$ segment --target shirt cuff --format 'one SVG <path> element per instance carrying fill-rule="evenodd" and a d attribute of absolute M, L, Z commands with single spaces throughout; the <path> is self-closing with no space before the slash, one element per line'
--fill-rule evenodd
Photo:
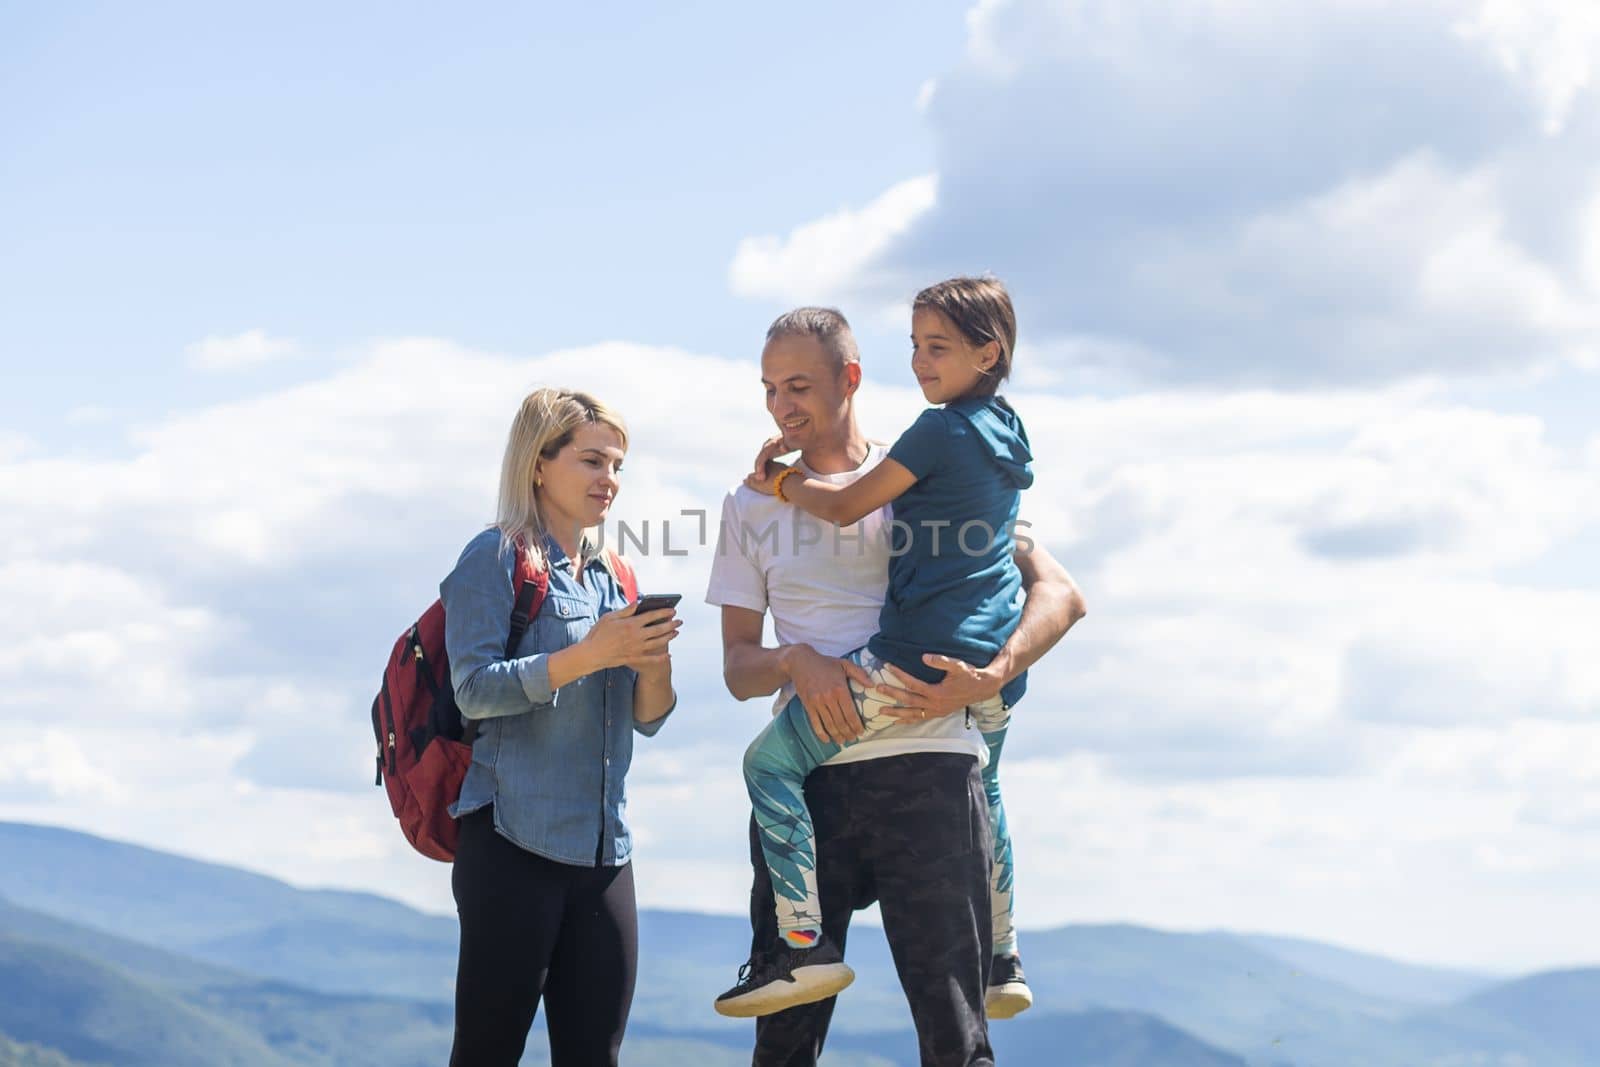
<path fill-rule="evenodd" d="M 534 706 L 550 705 L 554 699 L 554 693 L 550 681 L 547 653 L 539 653 L 517 660 L 517 675 L 525 695 Z"/>
<path fill-rule="evenodd" d="M 650 737 L 655 735 L 675 709 L 678 701 L 676 692 L 674 689 L 673 701 L 667 710 L 659 717 L 648 722 L 641 722 L 635 718 L 633 726 L 635 731 L 644 736 Z"/>

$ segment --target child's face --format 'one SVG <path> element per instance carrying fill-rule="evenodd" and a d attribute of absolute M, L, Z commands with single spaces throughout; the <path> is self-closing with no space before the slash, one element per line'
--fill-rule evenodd
<path fill-rule="evenodd" d="M 985 376 L 984 372 L 994 365 L 998 354 L 992 342 L 979 346 L 972 345 L 942 312 L 929 308 L 918 308 L 913 312 L 912 331 L 913 349 L 912 368 L 925 398 L 932 404 L 943 404 L 970 394 Z"/>

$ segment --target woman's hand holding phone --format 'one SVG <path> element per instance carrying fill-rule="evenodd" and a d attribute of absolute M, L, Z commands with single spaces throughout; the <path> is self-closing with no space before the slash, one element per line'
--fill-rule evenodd
<path fill-rule="evenodd" d="M 601 616 L 583 640 L 596 661 L 595 670 L 619 666 L 628 666 L 641 671 L 662 668 L 670 663 L 668 645 L 676 636 L 683 623 L 676 617 L 674 607 L 682 595 L 669 594 L 643 597 L 638 602 Z"/>

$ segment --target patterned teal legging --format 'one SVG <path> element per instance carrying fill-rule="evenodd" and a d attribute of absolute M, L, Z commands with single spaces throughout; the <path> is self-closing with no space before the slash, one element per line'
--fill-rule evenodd
<path fill-rule="evenodd" d="M 822 919 L 816 884 L 814 826 L 802 792 L 806 776 L 849 745 L 818 740 L 799 698 L 793 698 L 751 744 L 744 756 L 744 773 L 774 891 L 779 931 L 820 928 Z M 998 781 L 999 760 L 1009 723 L 1009 708 L 998 697 L 967 708 L 988 746 L 989 760 L 982 777 L 994 839 L 990 892 L 995 954 L 1015 953 L 1013 854 Z M 895 702 L 876 689 L 863 689 L 852 680 L 851 692 L 866 729 L 859 742 L 898 721 L 883 712 Z M 864 668 L 875 685 L 896 684 L 883 662 L 864 648 L 848 657 Z"/>

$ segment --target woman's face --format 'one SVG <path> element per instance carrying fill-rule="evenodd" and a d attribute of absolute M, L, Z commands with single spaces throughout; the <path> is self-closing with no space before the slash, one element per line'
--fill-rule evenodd
<path fill-rule="evenodd" d="M 945 314 L 937 310 L 925 307 L 914 310 L 912 325 L 913 354 L 912 368 L 926 400 L 931 404 L 943 404 L 969 394 L 984 376 L 984 370 L 994 364 L 997 353 L 991 351 L 993 344 L 973 346 Z"/>
<path fill-rule="evenodd" d="M 540 460 L 536 468 L 536 496 L 549 529 L 570 534 L 598 524 L 605 516 L 620 487 L 620 472 L 625 453 L 622 437 L 611 426 L 588 422 L 576 430 L 571 441 L 552 458 Z"/>

